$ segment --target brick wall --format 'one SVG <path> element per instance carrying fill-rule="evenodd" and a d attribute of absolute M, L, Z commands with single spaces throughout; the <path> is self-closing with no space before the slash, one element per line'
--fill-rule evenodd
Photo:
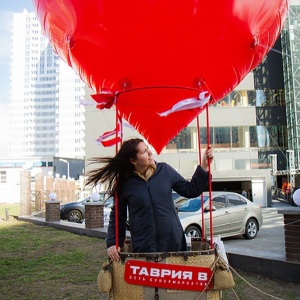
<path fill-rule="evenodd" d="M 285 234 L 285 242 L 286 260 L 289 261 L 293 261 L 300 262 L 300 214 L 294 214 L 290 213 L 288 214 L 284 214 Z"/>

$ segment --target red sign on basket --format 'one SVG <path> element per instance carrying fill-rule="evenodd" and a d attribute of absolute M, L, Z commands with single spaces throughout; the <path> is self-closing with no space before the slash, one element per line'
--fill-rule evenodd
<path fill-rule="evenodd" d="M 202 291 L 211 289 L 211 281 L 212 271 L 209 267 L 204 267 L 180 265 L 150 262 L 134 260 L 128 260 L 125 265 L 125 271 L 124 278 L 127 283 L 145 286 L 151 286 L 161 288 Z"/>

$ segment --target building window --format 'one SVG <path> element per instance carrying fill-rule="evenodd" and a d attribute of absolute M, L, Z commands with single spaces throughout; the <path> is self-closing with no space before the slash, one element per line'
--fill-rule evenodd
<path fill-rule="evenodd" d="M 0 171 L 0 183 L 6 183 L 7 179 L 6 178 L 6 171 Z"/>
<path fill-rule="evenodd" d="M 167 147 L 167 149 L 191 149 L 191 135 L 190 131 L 191 129 L 192 128 L 188 127 L 184 129 L 177 135 L 177 136 L 170 141 Z"/>
<path fill-rule="evenodd" d="M 231 146 L 230 127 L 214 127 L 213 129 L 213 133 L 212 142 L 213 148 L 230 148 Z"/>
<path fill-rule="evenodd" d="M 250 147 L 258 147 L 258 141 L 257 130 L 256 126 L 250 126 L 249 130 L 250 132 Z"/>

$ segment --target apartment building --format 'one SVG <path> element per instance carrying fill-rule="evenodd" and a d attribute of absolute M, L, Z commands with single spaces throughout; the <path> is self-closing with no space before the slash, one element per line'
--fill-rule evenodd
<path fill-rule="evenodd" d="M 36 156 L 45 157 L 60 156 L 74 158 L 85 158 L 84 135 L 85 109 L 79 100 L 84 99 L 85 85 L 68 65 L 57 56 L 41 31 L 41 27 L 35 13 L 25 11 L 14 14 L 12 27 L 11 50 L 10 95 L 10 124 L 9 157 L 31 157 Z"/>

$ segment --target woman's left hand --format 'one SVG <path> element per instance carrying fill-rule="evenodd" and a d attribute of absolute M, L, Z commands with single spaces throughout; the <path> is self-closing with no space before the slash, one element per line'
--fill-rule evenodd
<path fill-rule="evenodd" d="M 212 149 L 210 145 L 209 145 L 204 154 L 203 153 L 203 157 L 201 167 L 205 170 L 207 171 L 208 169 L 208 165 L 212 163 L 213 159 L 214 158 Z"/>

